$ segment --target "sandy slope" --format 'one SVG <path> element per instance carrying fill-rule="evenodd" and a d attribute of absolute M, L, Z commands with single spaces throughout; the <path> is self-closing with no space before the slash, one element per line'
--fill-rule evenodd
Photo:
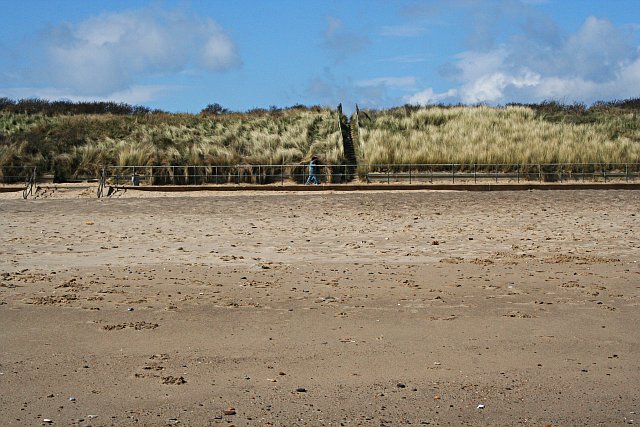
<path fill-rule="evenodd" d="M 45 417 L 57 425 L 372 425 L 621 425 L 640 420 L 640 264 L 640 194 L 635 191 L 586 191 L 475 193 L 438 192 L 184 195 L 93 199 L 87 189 L 61 195 L 52 193 L 28 201 L 4 194 L 0 201 L 0 416 L 2 425 L 41 425 Z"/>

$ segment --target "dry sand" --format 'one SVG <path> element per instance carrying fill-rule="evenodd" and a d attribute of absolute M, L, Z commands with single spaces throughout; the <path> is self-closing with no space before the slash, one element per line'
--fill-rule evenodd
<path fill-rule="evenodd" d="M 21 200 L 19 192 L 0 196 L 0 424 L 5 425 L 71 425 L 313 425 L 506 425 L 623 425 L 640 421 L 640 194 L 636 191 L 592 191 L 469 193 L 450 192 L 292 193 L 166 195 L 129 192 L 110 199 L 95 199 L 95 188 L 41 192 L 36 200 Z"/>

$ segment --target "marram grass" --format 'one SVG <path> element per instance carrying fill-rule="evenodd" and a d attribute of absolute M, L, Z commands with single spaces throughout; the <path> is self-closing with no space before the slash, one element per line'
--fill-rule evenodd
<path fill-rule="evenodd" d="M 541 117 L 533 108 L 522 106 L 513 106 L 502 108 L 480 107 L 438 107 L 388 110 L 367 112 L 367 117 L 360 117 L 359 136 L 363 162 L 369 164 L 434 164 L 443 163 L 478 164 L 578 163 L 599 163 L 640 162 L 640 123 L 634 113 L 624 117 L 613 115 L 589 123 L 553 122 Z"/>
<path fill-rule="evenodd" d="M 304 165 L 314 153 L 325 164 L 344 164 L 341 134 L 335 110 L 315 107 L 309 108 L 299 106 L 280 110 L 257 110 L 245 113 L 203 114 L 198 115 L 151 112 L 140 114 L 72 114 L 31 111 L 21 112 L 16 108 L 0 110 L 0 172 L 8 167 L 36 166 L 40 174 L 54 173 L 59 180 L 82 176 L 98 176 L 103 166 L 201 166 L 206 167 L 244 165 L 250 170 L 253 165 Z M 359 164 L 449 164 L 624 163 L 640 162 L 640 100 L 600 103 L 588 108 L 579 105 L 565 106 L 553 103 L 499 107 L 475 106 L 456 106 L 402 107 L 384 110 L 365 110 L 351 120 L 355 148 Z"/>

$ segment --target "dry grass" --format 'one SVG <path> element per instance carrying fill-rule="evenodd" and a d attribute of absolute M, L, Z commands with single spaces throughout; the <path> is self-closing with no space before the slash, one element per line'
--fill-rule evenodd
<path fill-rule="evenodd" d="M 371 120 L 361 118 L 360 141 L 364 162 L 371 164 L 410 164 L 433 163 L 486 164 L 505 163 L 511 164 L 544 163 L 632 162 L 640 160 L 640 133 L 636 117 L 616 117 L 584 124 L 547 121 L 532 108 L 521 106 L 499 108 L 481 107 L 435 107 L 415 109 L 399 109 L 377 112 L 367 112 Z M 629 121 L 636 120 L 636 127 L 629 126 Z M 628 132 L 619 132 L 624 125 Z"/>
<path fill-rule="evenodd" d="M 0 112 L 0 165 L 16 165 L 31 164 L 37 166 L 41 173 L 53 172 L 61 179 L 84 175 L 96 175 L 104 165 L 132 166 L 159 165 L 190 165 L 199 166 L 248 164 L 278 165 L 303 163 L 314 154 L 320 155 L 324 163 L 337 164 L 342 163 L 342 144 L 334 112 L 328 109 L 298 109 L 265 111 L 242 114 L 226 114 L 213 116 L 159 113 L 140 116 L 91 115 L 49 116 L 38 114 L 31 115 Z"/>
<path fill-rule="evenodd" d="M 340 164 L 344 162 L 342 140 L 335 111 L 325 108 L 299 106 L 288 109 L 258 110 L 245 113 L 201 114 L 172 114 L 160 112 L 128 115 L 100 114 L 70 114 L 50 115 L 0 110 L 0 167 L 32 165 L 41 173 L 54 173 L 59 180 L 80 176 L 97 176 L 103 166 L 190 165 L 194 166 L 263 165 L 304 164 L 313 153 L 319 155 L 323 164 Z M 619 163 L 640 161 L 640 121 L 637 117 L 639 99 L 598 105 L 589 108 L 548 103 L 497 108 L 483 106 L 469 107 L 403 107 L 378 111 L 362 111 L 357 121 L 352 119 L 355 150 L 360 164 L 429 164 L 448 163 L 469 164 L 586 163 Z"/>

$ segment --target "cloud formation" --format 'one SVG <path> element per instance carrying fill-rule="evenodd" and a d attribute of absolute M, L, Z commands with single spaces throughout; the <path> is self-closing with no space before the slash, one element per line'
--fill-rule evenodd
<path fill-rule="evenodd" d="M 235 45 L 227 33 L 212 19 L 193 16 L 180 11 L 164 11 L 152 8 L 103 14 L 91 17 L 75 25 L 64 24 L 49 28 L 41 34 L 34 49 L 40 57 L 32 59 L 45 63 L 46 74 L 26 73 L 24 86 L 29 86 L 32 81 L 41 82 L 50 88 L 40 90 L 49 93 L 57 92 L 69 99 L 80 99 L 87 97 L 94 99 L 110 99 L 116 96 L 136 102 L 147 102 L 152 96 L 165 90 L 152 85 L 145 89 L 145 81 L 160 76 L 173 75 L 184 72 L 220 72 L 240 66 L 241 61 Z"/>
<path fill-rule="evenodd" d="M 380 86 L 385 86 L 395 88 L 409 88 L 414 87 L 416 83 L 416 79 L 414 76 L 394 77 L 389 76 L 387 77 L 382 77 L 364 80 L 360 80 L 356 82 L 356 85 L 361 87 Z"/>
<path fill-rule="evenodd" d="M 487 49 L 468 50 L 457 55 L 455 61 L 443 68 L 443 74 L 456 84 L 456 88 L 437 94 L 431 87 L 404 98 L 409 103 L 460 102 L 469 104 L 478 103 L 535 102 L 552 99 L 567 102 L 585 102 L 638 96 L 637 89 L 640 85 L 640 47 L 634 44 L 634 34 L 616 27 L 608 20 L 589 16 L 575 33 L 563 36 L 551 20 L 536 17 L 537 22 L 533 24 L 531 16 L 519 32 L 500 45 Z"/>

